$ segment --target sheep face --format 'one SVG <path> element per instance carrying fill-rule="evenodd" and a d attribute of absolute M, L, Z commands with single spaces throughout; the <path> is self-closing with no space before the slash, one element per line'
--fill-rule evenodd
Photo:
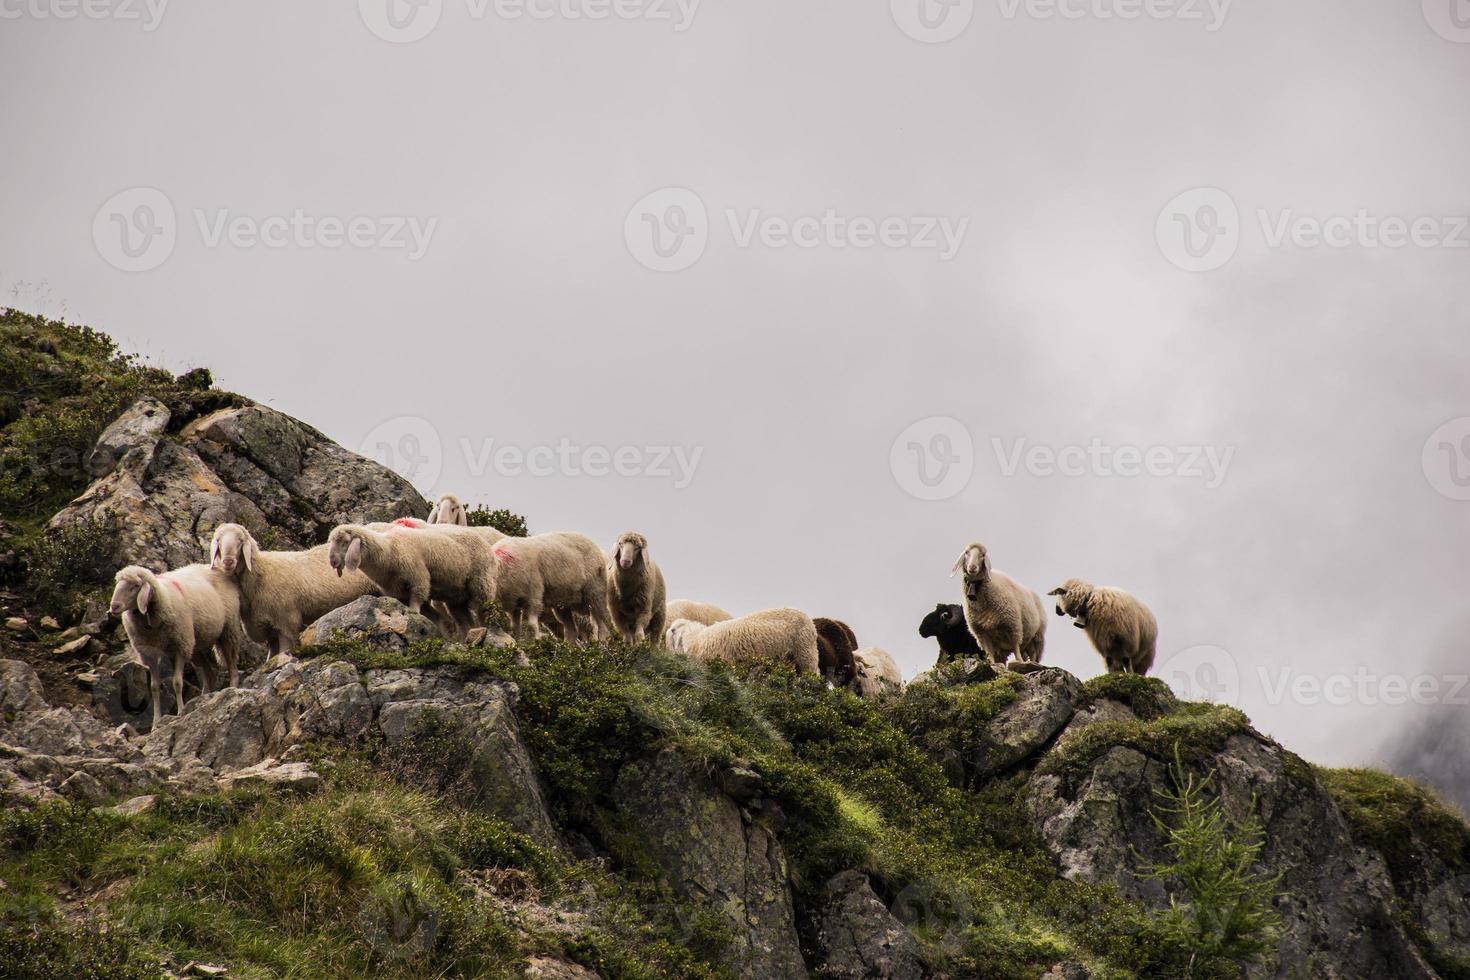
<path fill-rule="evenodd" d="M 253 571 L 253 563 L 259 549 L 257 544 L 248 530 L 237 524 L 225 524 L 219 526 L 214 533 L 211 545 L 210 566 L 230 574 L 235 574 L 242 565 L 246 571 Z"/>
<path fill-rule="evenodd" d="M 693 637 L 704 629 L 703 625 L 690 620 L 679 619 L 670 624 L 666 631 L 665 638 L 668 649 L 674 652 L 687 654 L 689 650 L 689 644 Z"/>
<path fill-rule="evenodd" d="M 463 526 L 468 524 L 467 513 L 461 501 L 452 494 L 444 494 L 431 510 L 428 520 L 429 524 L 445 524 Z"/>
<path fill-rule="evenodd" d="M 624 569 L 629 569 L 640 560 L 646 562 L 648 549 L 647 540 L 643 535 L 635 532 L 626 532 L 618 538 L 613 554 L 613 560 L 616 565 Z"/>
<path fill-rule="evenodd" d="M 936 605 L 935 609 L 924 617 L 920 624 L 919 635 L 924 638 L 932 638 L 940 636 L 944 632 L 964 625 L 964 621 L 962 607 L 955 604 L 947 604 L 941 603 Z"/>
<path fill-rule="evenodd" d="M 362 540 L 360 536 L 350 529 L 340 527 L 333 530 L 328 540 L 328 562 L 340 578 L 346 572 L 356 572 L 361 566 Z"/>
<path fill-rule="evenodd" d="M 965 595 L 967 599 L 973 601 L 979 598 L 980 591 L 991 574 L 991 564 L 985 545 L 973 543 L 964 550 L 950 573 L 963 572 L 965 584 Z"/>
<path fill-rule="evenodd" d="M 118 616 L 127 611 L 135 610 L 142 615 L 147 615 L 152 596 L 152 586 L 150 581 L 138 573 L 137 567 L 128 567 L 117 573 L 114 593 L 110 602 L 109 611 L 113 616 Z"/>
<path fill-rule="evenodd" d="M 1071 616 L 1079 628 L 1085 627 L 1092 587 L 1088 584 L 1076 579 L 1069 579 L 1060 586 L 1050 591 L 1048 595 L 1057 598 L 1055 610 L 1057 616 Z"/>

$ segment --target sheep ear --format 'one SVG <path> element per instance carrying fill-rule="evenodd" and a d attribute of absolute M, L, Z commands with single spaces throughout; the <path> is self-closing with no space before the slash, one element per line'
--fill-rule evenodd
<path fill-rule="evenodd" d="M 427 522 L 431 524 L 437 523 L 436 520 L 439 508 L 438 504 L 435 504 L 431 509 L 427 518 Z"/>
<path fill-rule="evenodd" d="M 253 539 L 249 539 L 245 543 L 243 550 L 243 559 L 245 567 L 247 571 L 253 571 L 253 563 L 255 556 L 258 551 L 258 545 Z"/>
<path fill-rule="evenodd" d="M 360 538 L 353 538 L 346 550 L 344 558 L 344 569 L 350 572 L 354 572 L 359 569 L 361 559 L 362 543 Z"/>
<path fill-rule="evenodd" d="M 212 539 L 210 549 L 210 559 L 209 563 L 212 568 L 217 568 L 220 554 L 220 546 L 218 537 L 217 536 Z"/>
<path fill-rule="evenodd" d="M 980 574 L 989 574 L 991 570 L 991 562 L 987 553 L 980 563 Z"/>
<path fill-rule="evenodd" d="M 952 577 L 962 569 L 968 554 L 968 552 L 966 552 L 961 554 L 961 555 L 954 564 L 950 573 L 950 577 Z"/>
<path fill-rule="evenodd" d="M 641 549 L 640 553 L 642 561 L 646 565 L 649 560 L 649 550 L 646 545 Z"/>
<path fill-rule="evenodd" d="M 152 593 L 152 585 L 148 582 L 144 582 L 139 591 L 137 597 L 137 608 L 140 613 L 146 616 L 147 615 Z"/>
<path fill-rule="evenodd" d="M 1054 589 L 1047 593 L 1048 596 L 1055 596 L 1064 595 L 1065 590 L 1059 587 Z"/>

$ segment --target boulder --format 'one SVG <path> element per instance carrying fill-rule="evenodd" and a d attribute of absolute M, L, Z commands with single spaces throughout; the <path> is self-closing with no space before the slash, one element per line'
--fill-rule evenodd
<path fill-rule="evenodd" d="M 665 749 L 653 758 L 627 766 L 619 776 L 612 796 L 621 815 L 639 831 L 639 842 L 678 896 L 708 908 L 726 920 L 736 936 L 725 964 L 734 975 L 755 980 L 776 977 L 805 977 L 807 973 L 799 948 L 784 853 L 774 834 L 761 820 L 753 819 L 674 749 Z"/>
<path fill-rule="evenodd" d="M 1259 870 L 1282 875 L 1276 907 L 1281 923 L 1277 962 L 1248 969 L 1250 978 L 1431 978 L 1435 976 L 1406 935 L 1391 903 L 1392 890 L 1381 857 L 1354 843 L 1341 812 L 1310 771 L 1269 740 L 1249 731 L 1228 736 L 1220 750 L 1194 767 L 1198 771 L 1213 771 L 1222 808 L 1235 819 L 1242 819 L 1254 809 L 1267 834 Z M 1027 784 L 1025 803 L 1043 841 L 1067 879 L 1115 885 L 1123 895 L 1159 910 L 1169 908 L 1171 895 L 1185 898 L 1181 883 L 1149 877 L 1149 870 L 1170 858 L 1151 813 L 1158 803 L 1156 789 L 1170 785 L 1169 760 L 1120 743 L 1073 768 L 1050 770 L 1044 761 Z M 1118 721 L 1126 716 L 1117 708 L 1099 707 L 1095 716 Z"/>
<path fill-rule="evenodd" d="M 195 420 L 176 432 L 169 432 L 169 409 L 150 397 L 134 404 L 105 430 L 87 461 L 93 484 L 50 521 L 53 528 L 99 521 L 111 534 L 111 559 L 118 565 L 137 563 L 156 568 L 174 567 L 200 560 L 215 525 L 231 520 L 250 527 L 267 547 L 294 548 L 316 544 L 338 523 L 427 516 L 428 504 L 408 482 L 382 465 L 349 452 L 308 425 L 261 405 L 224 409 Z"/>
<path fill-rule="evenodd" d="M 1001 773 L 1030 757 L 1053 739 L 1072 718 L 1081 687 L 1080 682 L 1068 672 L 1056 669 L 1045 669 L 1027 674 L 1016 700 L 990 720 L 979 742 L 973 769 L 975 777 L 984 778 Z"/>
<path fill-rule="evenodd" d="M 218 788 L 226 791 L 237 788 L 258 787 L 301 793 L 312 793 L 320 787 L 321 777 L 304 762 L 282 763 L 273 758 L 268 758 L 253 766 L 224 773 L 218 777 Z"/>
<path fill-rule="evenodd" d="M 404 652 L 410 645 L 440 635 L 432 622 L 423 614 L 411 613 L 398 599 L 382 596 L 362 596 L 350 603 L 328 613 L 305 628 L 300 639 L 304 647 L 336 640 L 351 640 L 385 651 Z"/>
<path fill-rule="evenodd" d="M 856 871 L 846 871 L 837 875 L 823 887 L 823 903 L 816 917 L 815 941 L 823 961 L 820 975 L 841 980 L 865 980 L 876 977 L 891 980 L 920 980 L 926 975 L 916 942 L 903 923 L 898 920 L 873 891 L 866 875 Z"/>

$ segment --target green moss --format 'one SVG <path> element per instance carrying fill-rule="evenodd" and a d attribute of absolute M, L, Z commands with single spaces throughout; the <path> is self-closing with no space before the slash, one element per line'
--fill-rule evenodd
<path fill-rule="evenodd" d="M 1342 811 L 1357 838 L 1382 853 L 1396 882 L 1411 880 L 1418 863 L 1418 856 L 1427 848 L 1456 874 L 1470 871 L 1470 829 L 1463 817 L 1443 802 L 1429 789 L 1410 780 L 1374 770 L 1317 768 L 1317 774 Z"/>
<path fill-rule="evenodd" d="M 1127 706 L 1136 716 L 1145 721 L 1157 719 L 1176 711 L 1181 704 L 1168 685 L 1159 679 L 1135 674 L 1105 673 L 1084 682 L 1076 707 L 1080 710 L 1103 700 L 1117 701 Z"/>
<path fill-rule="evenodd" d="M 1069 781 L 1079 778 L 1098 758 L 1115 747 L 1125 746 L 1163 762 L 1173 759 L 1176 749 L 1185 763 L 1202 763 L 1219 753 L 1231 736 L 1249 731 L 1249 721 L 1243 713 L 1231 707 L 1200 703 L 1183 703 L 1171 713 L 1151 719 L 1100 721 L 1087 726 L 1048 753 L 1037 767 L 1037 773 L 1058 775 Z"/>
<path fill-rule="evenodd" d="M 772 664 L 755 670 L 701 665 L 656 650 L 612 645 L 571 646 L 548 640 L 523 647 L 530 665 L 517 664 L 512 652 L 423 645 L 402 656 L 333 649 L 363 667 L 450 665 L 515 681 L 520 691 L 516 713 L 558 822 L 617 857 L 628 878 L 651 880 L 657 869 L 639 852 L 637 828 L 625 827 L 609 798 L 622 768 L 670 744 L 713 772 L 736 765 L 757 771 L 784 821 L 778 829 L 801 911 L 823 902 L 822 887 L 837 871 L 865 870 L 885 903 L 919 910 L 913 925 L 930 958 L 953 975 L 1032 978 L 1062 958 L 1093 962 L 1100 976 L 1167 975 L 1180 969 L 1180 952 L 1161 935 L 1150 913 L 1108 888 L 1062 881 L 1026 817 L 1021 776 L 970 787 L 949 777 L 942 746 L 975 739 L 986 721 L 1015 700 L 1023 678 L 1013 675 L 951 689 L 920 684 L 879 706 Z M 581 953 L 604 964 L 618 960 L 591 940 Z"/>

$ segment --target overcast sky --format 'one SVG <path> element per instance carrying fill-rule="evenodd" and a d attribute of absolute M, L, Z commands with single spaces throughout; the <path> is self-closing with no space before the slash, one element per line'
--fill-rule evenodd
<path fill-rule="evenodd" d="M 533 530 L 584 530 L 609 547 L 623 529 L 643 530 L 675 596 L 713 601 L 739 613 L 785 604 L 850 621 L 862 642 L 891 650 L 910 677 L 934 662 L 916 624 L 937 601 L 959 601 L 949 567 L 971 539 L 987 543 L 996 566 L 1042 593 L 1070 575 L 1129 588 L 1160 618 L 1160 673 L 1182 691 L 1238 702 L 1260 727 L 1316 762 L 1371 762 L 1424 709 L 1398 695 L 1397 682 L 1467 718 L 1470 498 L 1470 113 L 1470 8 L 1462 0 L 1209 3 L 1204 0 L 724 0 L 390 0 L 147 5 L 141 0 L 0 0 L 5 151 L 0 196 L 0 282 L 8 304 L 96 326 L 172 370 L 207 364 L 218 380 L 409 471 L 426 495 L 440 489 L 527 514 Z M 1082 633 L 1051 616 L 1046 661 L 1089 676 L 1102 668 Z"/>

